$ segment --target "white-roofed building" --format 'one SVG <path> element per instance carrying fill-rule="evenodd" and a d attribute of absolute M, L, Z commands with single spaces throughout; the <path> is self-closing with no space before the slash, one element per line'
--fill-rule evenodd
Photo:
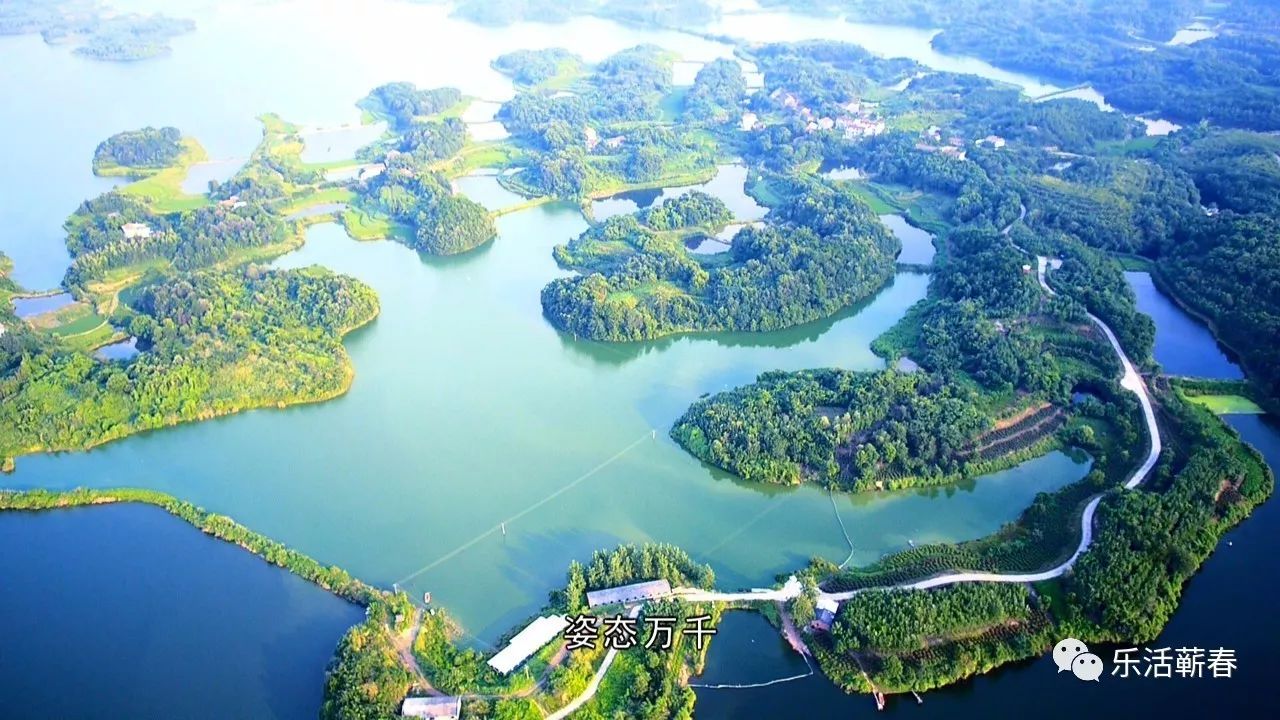
<path fill-rule="evenodd" d="M 513 637 L 504 648 L 488 660 L 488 664 L 503 675 L 508 674 L 562 632 L 568 625 L 567 619 L 561 615 L 540 617 L 532 622 Z"/>
<path fill-rule="evenodd" d="M 401 710 L 401 715 L 408 717 L 429 718 L 440 720 L 458 720 L 461 715 L 461 698 L 456 696 L 445 696 L 441 697 L 412 697 L 404 699 Z"/>
<path fill-rule="evenodd" d="M 837 602 L 827 597 L 819 597 L 816 604 L 816 610 L 815 619 L 813 623 L 816 628 L 826 631 L 829 631 L 838 611 L 839 606 Z"/>
<path fill-rule="evenodd" d="M 602 605 L 619 604 L 638 602 L 666 597 L 671 594 L 671 588 L 669 582 L 665 580 L 656 580 L 612 588 L 588 592 L 587 597 L 589 607 L 594 608 Z"/>
<path fill-rule="evenodd" d="M 126 239 L 132 239 L 139 238 L 143 239 L 148 238 L 152 235 L 152 230 L 147 224 L 141 223 L 124 223 L 121 227 Z"/>

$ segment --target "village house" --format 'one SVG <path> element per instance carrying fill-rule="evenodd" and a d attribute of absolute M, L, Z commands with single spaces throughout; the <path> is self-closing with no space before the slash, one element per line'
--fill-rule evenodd
<path fill-rule="evenodd" d="M 741 131 L 749 131 L 757 129 L 757 126 L 760 125 L 757 114 L 753 112 L 744 112 L 741 117 L 740 124 Z"/>
<path fill-rule="evenodd" d="M 401 709 L 401 715 L 408 717 L 429 718 L 436 720 L 458 720 L 461 715 L 461 698 L 456 696 L 443 696 L 439 697 L 411 697 L 404 700 Z"/>
<path fill-rule="evenodd" d="M 826 632 L 830 630 L 838 611 L 838 602 L 827 597 L 819 597 L 816 606 L 815 618 L 812 623 L 813 629 Z"/>
<path fill-rule="evenodd" d="M 152 230 L 146 223 L 124 223 L 121 228 L 126 239 L 145 239 L 152 236 Z"/>
<path fill-rule="evenodd" d="M 1000 149 L 1006 147 L 1006 140 L 1000 136 L 994 135 L 989 135 L 986 137 L 978 140 L 976 144 L 991 147 L 996 149 Z"/>
<path fill-rule="evenodd" d="M 608 138 L 603 141 L 606 148 L 612 149 L 616 149 L 622 146 L 625 141 L 625 136 L 619 135 Z"/>
<path fill-rule="evenodd" d="M 597 132 L 593 127 L 589 126 L 584 126 L 585 147 L 588 152 L 592 151 L 599 143 L 599 137 Z"/>

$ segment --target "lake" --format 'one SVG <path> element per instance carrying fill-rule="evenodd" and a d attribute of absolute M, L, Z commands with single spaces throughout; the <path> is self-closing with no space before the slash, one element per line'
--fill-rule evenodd
<path fill-rule="evenodd" d="M 902 250 L 896 261 L 901 264 L 920 265 L 927 265 L 932 264 L 936 250 L 933 244 L 933 236 L 926 231 L 911 225 L 903 216 L 895 214 L 888 214 L 879 216 L 880 221 L 902 242 Z"/>
<path fill-rule="evenodd" d="M 94 352 L 95 357 L 104 360 L 126 361 L 136 356 L 139 352 L 136 345 L 138 340 L 132 336 L 123 340 L 98 347 Z"/>
<path fill-rule="evenodd" d="M 1136 294 L 1138 309 L 1154 319 L 1156 330 L 1153 354 L 1166 373 L 1220 379 L 1240 379 L 1244 373 L 1218 344 L 1208 328 L 1187 313 L 1157 287 L 1149 273 L 1128 271 L 1123 274 Z"/>
<path fill-rule="evenodd" d="M 658 205 L 667 200 L 698 190 L 722 200 L 733 214 L 735 220 L 747 222 L 759 220 L 767 214 L 768 210 L 746 194 L 745 187 L 748 170 L 744 165 L 736 164 L 719 165 L 712 179 L 703 183 L 670 188 L 659 188 L 627 191 L 591 202 L 591 214 L 597 222 L 602 222 L 612 216 L 633 213 L 638 210 Z"/>
<path fill-rule="evenodd" d="M 303 128 L 297 133 L 304 144 L 299 158 L 305 163 L 328 163 L 353 158 L 357 150 L 378 140 L 388 130 L 385 121 L 367 124 L 350 124 L 329 128 Z"/>
<path fill-rule="evenodd" d="M 32 297 L 13 297 L 11 300 L 15 314 L 20 318 L 28 318 L 55 311 L 68 306 L 76 301 L 70 293 L 62 292 L 54 294 Z"/>
<path fill-rule="evenodd" d="M 350 393 L 334 402 L 244 414 L 147 434 L 84 453 L 23 457 L 6 485 L 51 487 L 136 485 L 165 490 L 219 512 L 385 588 L 397 581 L 416 595 L 428 590 L 482 641 L 491 641 L 543 604 L 547 592 L 561 583 L 568 561 L 621 542 L 676 542 L 714 567 L 725 588 L 757 586 L 817 555 L 840 560 L 849 553 L 826 493 L 814 488 L 788 489 L 744 483 L 700 464 L 666 437 L 671 425 L 698 395 L 739 386 L 766 370 L 829 366 L 882 367 L 867 346 L 925 294 L 928 276 L 903 272 L 873 299 L 832 319 L 777 333 L 710 335 L 622 346 L 580 341 L 556 332 L 542 317 L 537 295 L 548 280 L 561 275 L 550 248 L 581 233 L 587 224 L 575 206 L 544 205 L 499 217 L 497 240 L 461 257 L 424 257 L 396 243 L 354 243 L 335 223 L 309 227 L 306 246 L 276 263 L 284 268 L 319 263 L 368 282 L 381 297 L 382 315 L 346 341 L 358 375 Z M 1019 514 L 1037 494 L 1083 477 L 1089 466 L 1056 453 L 976 483 L 922 491 L 843 496 L 836 503 L 863 562 L 915 543 L 983 536 Z M 505 520 L 508 534 L 487 533 Z"/>
<path fill-rule="evenodd" d="M 1226 648 L 1236 650 L 1238 668 L 1233 678 L 1119 678 L 1105 674 L 1098 683 L 1084 683 L 1058 672 L 1050 656 L 1029 660 L 953 686 L 924 693 L 922 706 L 909 696 L 891 697 L 885 712 L 919 718 L 977 719 L 993 717 L 1028 717 L 1068 720 L 1104 717 L 1185 717 L 1211 700 L 1213 713 L 1225 717 L 1264 717 L 1272 712 L 1275 676 L 1280 675 L 1280 657 L 1274 647 L 1280 632 L 1280 615 L 1252 611 L 1280 593 L 1280 504 L 1271 501 L 1256 509 L 1252 517 L 1226 535 L 1216 551 L 1185 587 L 1179 608 L 1160 637 L 1145 647 L 1173 647 Z M 803 703 L 805 716 L 826 718 L 881 717 L 869 695 L 846 695 L 819 674 L 802 680 L 754 689 L 697 689 L 697 717 L 758 720 L 793 716 L 798 702 Z M 707 683 L 752 683 L 804 673 L 804 661 L 781 642 L 779 634 L 762 617 L 744 613 L 729 613 L 709 649 L 705 674 L 693 681 Z M 1243 438 L 1260 450 L 1273 470 L 1280 469 L 1280 424 L 1267 416 L 1233 415 L 1224 418 Z M 1103 647 L 1103 661 L 1111 664 L 1111 650 Z"/>
<path fill-rule="evenodd" d="M 839 560 L 850 553 L 834 513 L 849 527 L 859 564 L 916 543 L 980 538 L 1018 516 L 1036 496 L 1082 477 L 1090 465 L 1057 452 L 982 480 L 940 489 L 831 497 L 816 488 L 785 488 L 747 484 L 699 463 L 666 437 L 672 424 L 697 397 L 748 382 L 765 370 L 831 366 L 882 368 L 868 346 L 926 294 L 928 276 L 904 272 L 867 302 L 823 321 L 776 333 L 706 335 L 619 346 L 577 340 L 554 331 L 542 316 L 538 292 L 562 272 L 550 251 L 588 228 L 578 208 L 554 203 L 501 216 L 497 240 L 461 257 L 427 258 L 393 242 L 354 243 L 332 222 L 308 228 L 306 246 L 277 261 L 282 268 L 321 264 L 364 280 L 381 296 L 382 315 L 345 341 L 358 375 L 349 394 L 329 403 L 250 413 L 143 434 L 87 452 L 23 457 L 5 487 L 141 486 L 172 492 L 385 588 L 397 582 L 417 596 L 426 590 L 465 625 L 470 643 L 483 648 L 533 612 L 562 581 L 567 563 L 620 542 L 671 541 L 714 566 L 722 588 L 756 587 L 818 555 Z M 94 146 L 121 129 L 173 124 L 201 141 L 213 158 L 246 158 L 262 136 L 256 116 L 268 111 L 313 128 L 358 123 L 356 101 L 380 83 L 404 80 L 496 101 L 512 96 L 511 83 L 488 66 L 494 56 L 514 49 L 564 46 L 592 61 L 640 43 L 655 43 L 699 62 L 732 55 L 729 46 L 677 32 L 636 30 L 595 18 L 494 29 L 453 21 L 439 5 L 290 0 L 276 3 L 171 3 L 164 12 L 196 19 L 199 31 L 173 40 L 174 53 L 153 61 L 123 64 L 92 62 L 34 36 L 0 37 L 5 66 L 42 71 L 0 73 L 0 90 L 24 102 L 6 105 L 0 144 L 0 217 L 8 230 L 0 244 L 16 262 L 15 279 L 33 289 L 56 287 L 68 264 L 61 224 L 79 204 L 113 185 L 89 170 Z M 352 609 L 322 613 L 327 597 L 234 548 L 209 540 L 172 518 L 144 508 L 97 509 L 46 515 L 0 515 L 4 546 L 41 549 L 3 558 L 21 587 L 48 590 L 0 597 L 23 622 L 18 656 L 33 669 L 1 673 L 35 703 L 66 703 L 90 696 L 101 715 L 124 716 L 315 717 L 323 665 Z M 765 211 L 742 192 L 747 170 L 728 164 L 703 189 L 725 199 L 740 220 L 759 219 Z M 495 210 L 512 200 L 490 176 L 459 179 L 458 189 Z M 690 188 L 663 188 L 598 206 L 600 213 L 627 212 Z M 868 28 L 864 42 L 927 43 L 928 35 Z M 149 640 L 137 662 L 119 662 L 124 640 L 110 624 Z M 776 40 L 835 24 L 800 18 L 777 27 Z M 196 186 L 232 173 L 237 160 L 202 165 Z M 216 694 L 189 681 L 198 672 L 218 672 Z M 67 693 L 67 677 L 83 677 L 80 693 Z M 203 582 L 199 594 L 171 583 Z M 39 166 L 42 182 L 30 183 L 29 168 Z"/>
<path fill-rule="evenodd" d="M 6 718 L 45 718 L 160 717 L 219 720 L 230 717 L 312 720 L 319 714 L 325 668 L 343 632 L 364 618 L 365 611 L 232 545 L 208 537 L 164 511 L 149 506 L 121 505 L 49 512 L 0 514 L 0 547 L 23 550 L 0 552 L 0 649 L 0 689 Z"/>

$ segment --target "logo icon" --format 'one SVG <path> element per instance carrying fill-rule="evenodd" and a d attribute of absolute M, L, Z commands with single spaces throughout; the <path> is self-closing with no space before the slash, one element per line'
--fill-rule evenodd
<path fill-rule="evenodd" d="M 1100 657 L 1090 652 L 1087 646 L 1084 642 L 1074 638 L 1065 638 L 1054 647 L 1052 654 L 1059 673 L 1070 670 L 1078 679 L 1085 681 L 1097 681 L 1103 672 L 1104 666 Z"/>
<path fill-rule="evenodd" d="M 1100 657 L 1092 653 L 1086 652 L 1078 655 L 1072 660 L 1072 671 L 1078 679 L 1085 681 L 1093 681 L 1097 682 L 1103 671 L 1103 663 Z"/>

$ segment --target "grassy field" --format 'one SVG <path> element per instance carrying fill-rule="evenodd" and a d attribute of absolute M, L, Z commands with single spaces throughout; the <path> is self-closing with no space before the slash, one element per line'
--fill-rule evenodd
<path fill-rule="evenodd" d="M 197 208 L 208 205 L 210 201 L 205 195 L 199 194 L 194 195 L 183 192 L 181 186 L 191 167 L 197 163 L 207 160 L 207 153 L 196 139 L 183 137 L 182 142 L 183 150 L 175 164 L 121 188 L 121 193 L 144 199 L 156 212 L 163 213 L 178 212 Z"/>
<path fill-rule="evenodd" d="M 358 208 L 348 208 L 341 217 L 341 221 L 348 235 L 358 241 L 368 241 L 397 238 L 407 241 L 413 237 L 412 229 L 385 216 L 374 215 Z"/>
<path fill-rule="evenodd" d="M 356 195 L 350 189 L 343 187 L 335 187 L 315 190 L 310 192 L 304 191 L 290 197 L 286 203 L 277 208 L 279 215 L 288 216 L 314 206 L 332 203 L 347 203 L 352 201 Z"/>
<path fill-rule="evenodd" d="M 1207 408 L 1212 412 L 1219 415 L 1228 414 L 1261 414 L 1265 411 L 1251 400 L 1239 395 L 1195 395 L 1197 396 L 1186 396 L 1189 401 Z"/>
<path fill-rule="evenodd" d="M 897 214 L 904 212 L 904 207 L 898 204 L 896 200 L 887 192 L 869 183 L 859 182 L 849 182 L 848 187 L 878 215 Z"/>

